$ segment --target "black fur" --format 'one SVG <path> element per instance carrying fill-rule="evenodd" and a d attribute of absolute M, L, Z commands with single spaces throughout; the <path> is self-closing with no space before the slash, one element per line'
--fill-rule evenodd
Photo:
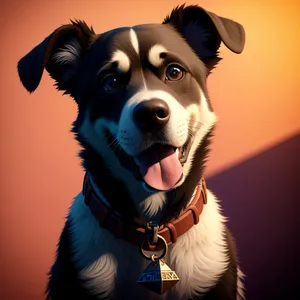
<path fill-rule="evenodd" d="M 244 46 L 244 30 L 238 23 L 215 15 L 197 6 L 181 6 L 174 9 L 162 24 L 140 25 L 133 27 L 138 37 L 140 45 L 139 57 L 132 49 L 128 34 L 129 28 L 120 28 L 98 35 L 82 21 L 75 21 L 70 24 L 62 26 L 49 35 L 46 39 L 19 61 L 18 66 L 19 75 L 24 87 L 31 93 L 38 87 L 44 68 L 56 82 L 57 88 L 72 96 L 78 104 L 78 115 L 72 130 L 83 149 L 80 153 L 83 167 L 89 174 L 114 209 L 119 212 L 125 221 L 145 225 L 145 221 L 138 213 L 130 196 L 130 188 L 107 167 L 105 160 L 85 139 L 79 130 L 84 120 L 87 110 L 91 109 L 90 118 L 91 123 L 103 116 L 118 123 L 124 106 L 130 97 L 135 94 L 142 84 L 142 79 L 147 81 L 147 86 L 153 89 L 166 91 L 181 103 L 184 108 L 199 101 L 199 85 L 208 101 L 209 99 L 206 84 L 207 76 L 219 61 L 218 50 L 222 41 L 232 52 L 241 53 Z M 64 299 L 87 300 L 97 299 L 84 286 L 85 282 L 79 279 L 79 270 L 75 269 L 74 248 L 71 242 L 72 232 L 72 222 L 68 219 L 61 235 L 57 250 L 57 257 L 51 270 L 47 290 L 47 299 L 60 300 Z M 203 173 L 213 132 L 213 128 L 203 139 L 195 154 L 196 158 L 188 175 L 181 186 L 166 193 L 166 204 L 160 217 L 161 224 L 167 223 L 178 216 L 187 205 L 197 184 Z M 225 233 L 228 246 L 229 265 L 226 271 L 214 287 L 208 287 L 209 291 L 204 295 L 199 294 L 192 299 L 221 300 L 236 300 L 237 286 L 237 266 L 234 242 L 228 230 Z M 132 65 L 127 74 L 122 74 L 126 87 L 113 93 L 109 93 L 102 87 L 103 68 L 106 72 L 117 69 L 117 65 L 106 63 L 117 48 L 125 51 L 129 57 Z M 165 54 L 166 58 L 160 67 L 151 66 L 147 56 L 149 49 L 156 43 L 164 45 L 175 52 Z M 184 66 L 186 76 L 175 85 L 165 80 L 166 68 L 170 61 Z M 80 50 L 69 62 L 59 64 L 55 59 L 55 54 L 73 39 Z M 130 161 L 120 163 L 131 169 Z M 124 151 L 118 148 L 119 161 Z M 139 77 L 141 67 L 144 72 L 144 78 Z M 209 109 L 213 110 L 209 101 Z M 136 173 L 130 174 L 136 178 Z"/>
<path fill-rule="evenodd" d="M 65 300 L 69 299 L 84 300 L 82 299 L 90 300 L 94 299 L 83 286 L 83 282 L 78 278 L 78 270 L 75 269 L 73 258 L 74 253 L 70 238 L 72 234 L 71 228 L 71 224 L 70 220 L 67 220 L 61 235 L 57 249 L 57 254 L 55 262 L 50 271 L 49 276 L 49 280 L 46 293 L 47 293 L 47 300 L 55 299 L 56 300 Z"/>

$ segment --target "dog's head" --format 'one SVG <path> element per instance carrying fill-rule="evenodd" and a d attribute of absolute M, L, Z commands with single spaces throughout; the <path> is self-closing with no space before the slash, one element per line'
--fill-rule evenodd
<path fill-rule="evenodd" d="M 18 69 L 21 80 L 26 89 L 31 92 L 35 90 L 39 84 L 44 67 L 56 81 L 58 89 L 63 90 L 74 98 L 78 105 L 78 116 L 73 129 L 79 141 L 91 155 L 84 155 L 85 167 L 96 170 L 99 163 L 104 164 L 113 179 L 120 180 L 126 183 L 129 190 L 133 182 L 137 182 L 150 192 L 171 190 L 183 184 L 189 174 L 196 151 L 215 123 L 215 118 L 206 88 L 206 79 L 211 70 L 219 60 L 218 51 L 221 41 L 232 51 L 236 53 L 242 52 L 245 40 L 242 26 L 231 20 L 220 17 L 197 6 L 182 6 L 174 9 L 170 15 L 160 24 L 139 25 L 129 28 L 119 28 L 98 35 L 83 22 L 79 21 L 60 27 L 23 58 L 19 61 Z M 92 156 L 96 158 L 91 164 L 86 163 Z"/>

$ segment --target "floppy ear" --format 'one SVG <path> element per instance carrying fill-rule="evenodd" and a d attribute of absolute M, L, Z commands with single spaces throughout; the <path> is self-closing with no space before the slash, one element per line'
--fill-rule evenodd
<path fill-rule="evenodd" d="M 56 79 L 56 84 L 58 89 L 64 90 L 68 91 L 70 89 L 83 52 L 88 46 L 95 36 L 93 29 L 88 27 L 84 21 L 71 21 L 71 24 L 61 26 L 51 34 L 42 42 L 34 48 L 18 62 L 18 71 L 21 81 L 26 89 L 30 92 L 33 92 L 39 85 L 43 72 L 44 68 L 48 71 L 52 78 Z"/>
<path fill-rule="evenodd" d="M 236 53 L 241 53 L 243 50 L 245 42 L 245 33 L 243 27 L 236 22 L 226 18 L 220 17 L 213 13 L 209 12 L 198 6 L 194 5 L 188 6 L 183 5 L 174 9 L 173 10 L 170 15 L 165 18 L 162 24 L 170 24 L 182 35 L 197 54 L 207 65 L 208 69 L 212 69 L 216 63 L 221 59 L 217 57 L 221 41 L 232 51 Z"/>

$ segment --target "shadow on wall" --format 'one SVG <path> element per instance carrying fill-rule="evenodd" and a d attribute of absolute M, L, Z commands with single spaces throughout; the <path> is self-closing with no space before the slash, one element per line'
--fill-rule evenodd
<path fill-rule="evenodd" d="M 221 199 L 225 214 L 229 219 L 229 227 L 235 236 L 242 270 L 246 273 L 246 292 L 248 300 L 293 300 L 300 299 L 300 294 L 298 286 L 300 281 L 300 215 L 300 163 L 299 159 L 300 149 L 300 133 L 292 138 L 238 165 L 208 179 L 208 187 Z"/>

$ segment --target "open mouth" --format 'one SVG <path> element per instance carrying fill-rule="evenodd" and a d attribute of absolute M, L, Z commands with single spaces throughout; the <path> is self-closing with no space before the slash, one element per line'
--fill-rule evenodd
<path fill-rule="evenodd" d="M 162 191 L 166 191 L 171 189 L 183 178 L 183 172 L 182 168 L 187 159 L 193 140 L 191 136 L 182 147 L 178 148 L 168 145 L 157 143 L 153 145 L 135 157 L 130 156 L 123 150 L 121 146 L 114 144 L 115 138 L 110 131 L 106 130 L 105 134 L 108 145 L 118 158 L 122 166 L 131 171 L 137 180 L 145 183 L 150 189 Z"/>

